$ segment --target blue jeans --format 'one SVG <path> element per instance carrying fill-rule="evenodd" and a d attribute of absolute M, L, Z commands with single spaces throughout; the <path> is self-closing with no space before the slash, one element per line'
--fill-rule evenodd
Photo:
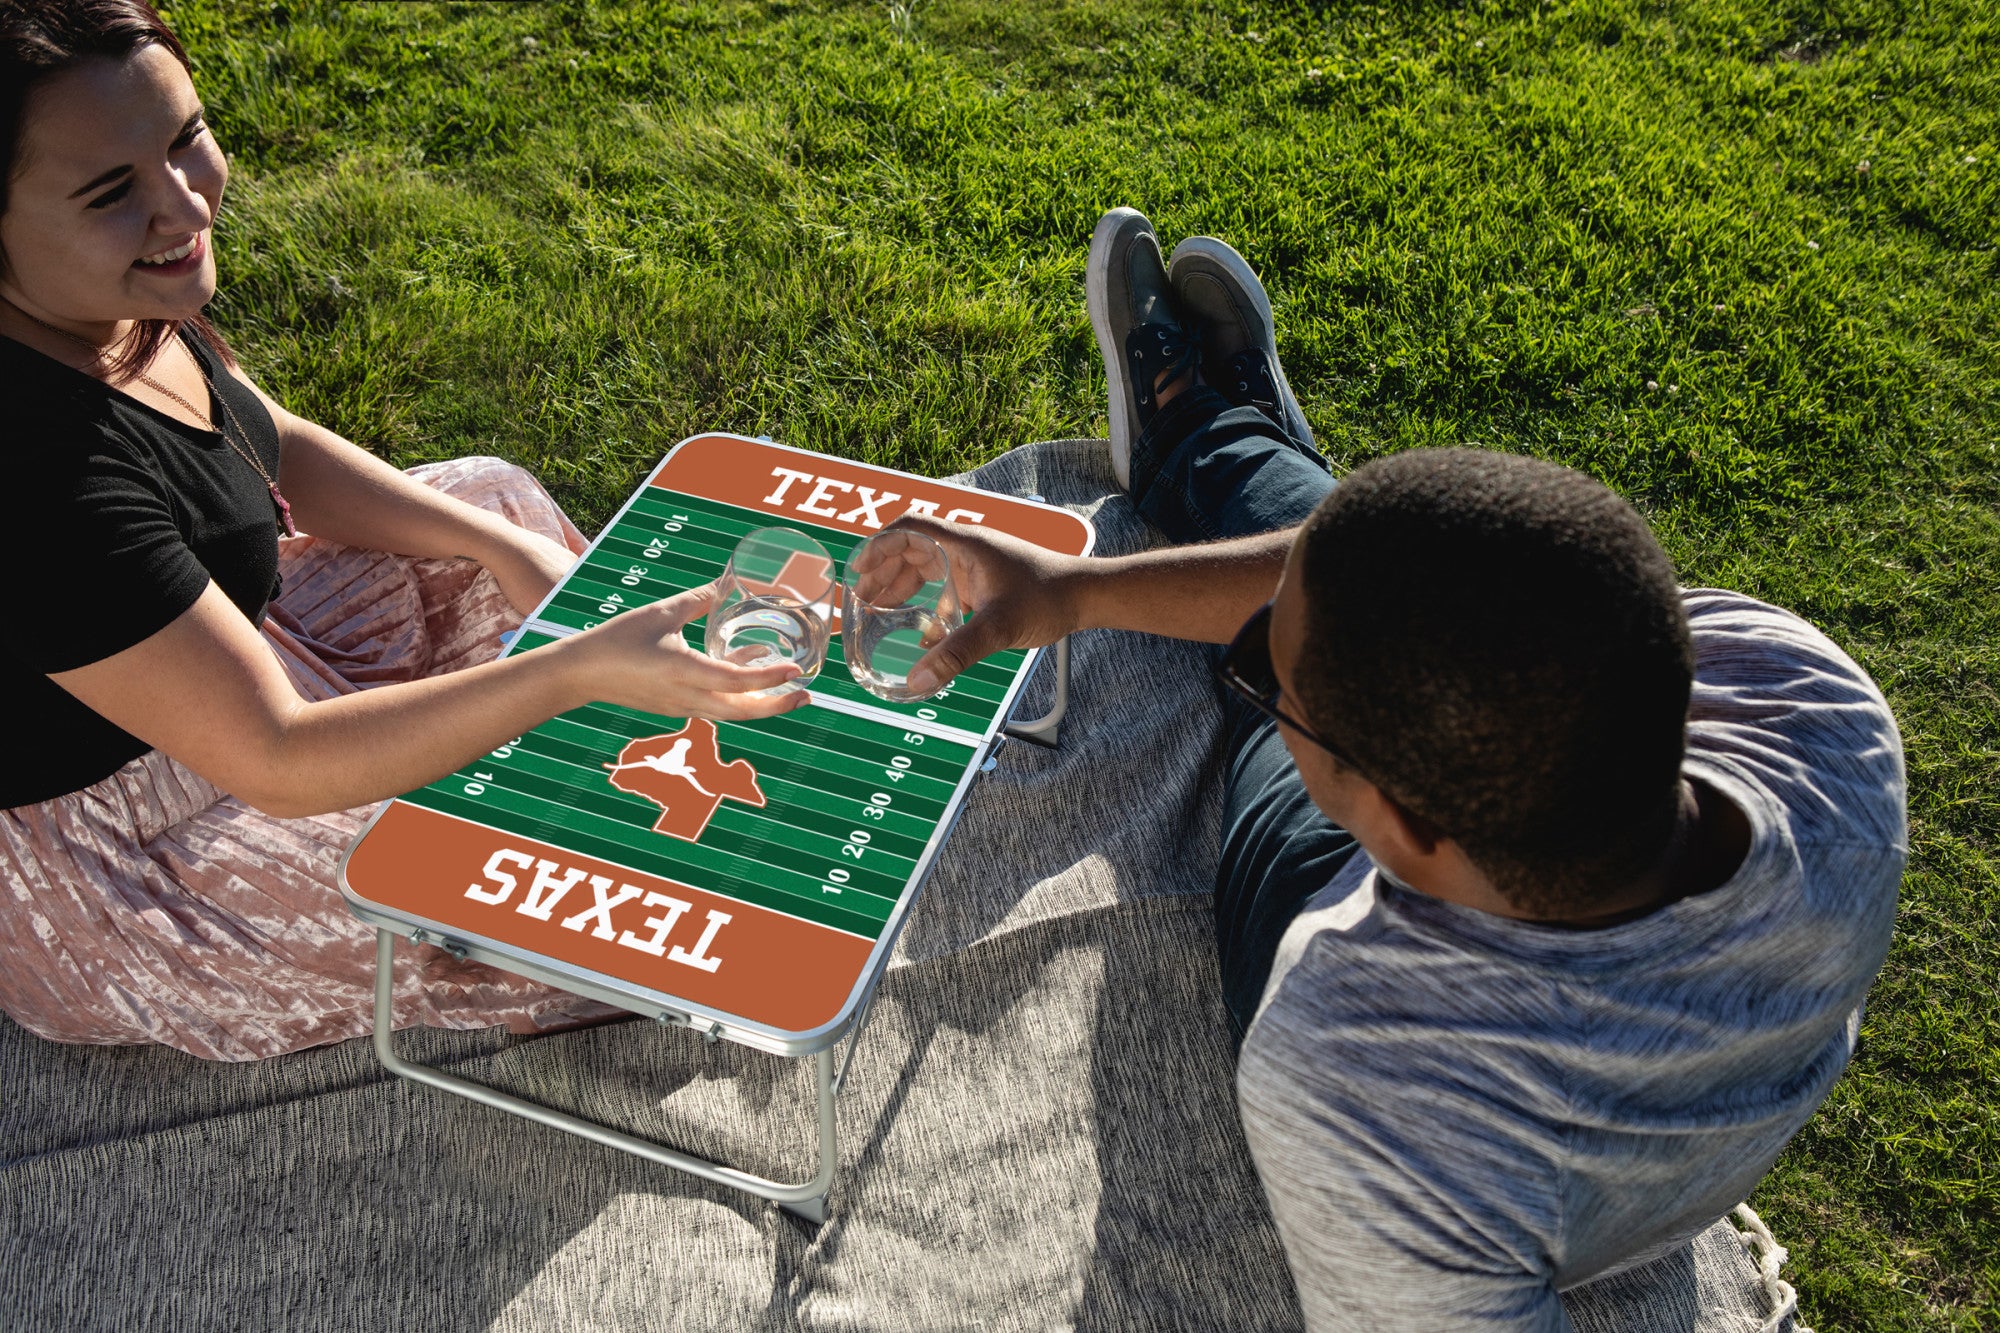
<path fill-rule="evenodd" d="M 1238 1048 L 1260 1002 L 1280 938 L 1302 907 L 1357 850 L 1357 842 L 1313 805 L 1273 721 L 1217 684 L 1224 721 L 1224 784 L 1221 847 L 1213 895 L 1221 984 L 1234 1040 Z M 1335 484 L 1322 460 L 1298 446 L 1256 408 L 1233 408 L 1211 388 L 1187 390 L 1160 410 L 1133 446 L 1130 491 L 1140 512 L 1176 544 L 1199 543 L 1271 531 L 1300 524 Z"/>

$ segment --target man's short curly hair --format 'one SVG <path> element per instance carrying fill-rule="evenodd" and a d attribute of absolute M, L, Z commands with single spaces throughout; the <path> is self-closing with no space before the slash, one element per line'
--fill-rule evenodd
<path fill-rule="evenodd" d="M 1355 758 L 1364 776 L 1450 837 L 1517 907 L 1544 918 L 1583 912 L 1664 855 L 1675 826 L 1694 655 L 1673 567 L 1641 517 L 1610 489 L 1580 473 L 1536 459 L 1468 449 L 1426 449 L 1399 454 L 1355 470 L 1318 508 L 1299 539 L 1306 626 L 1294 679 L 1307 720 Z"/>

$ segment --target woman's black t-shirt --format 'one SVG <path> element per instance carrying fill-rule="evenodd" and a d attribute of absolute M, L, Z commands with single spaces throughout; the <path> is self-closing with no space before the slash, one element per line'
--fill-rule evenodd
<path fill-rule="evenodd" d="M 13 580 L 0 621 L 0 695 L 10 707 L 9 742 L 0 761 L 0 809 L 32 804 L 88 787 L 149 750 L 149 745 L 94 713 L 47 677 L 109 657 L 150 637 L 191 607 L 211 580 L 256 624 L 278 591 L 277 510 L 266 483 L 218 434 L 185 424 L 21 344 L 0 336 L 0 401 L 7 402 L 10 477 L 0 492 L 0 566 Z M 274 478 L 279 471 L 279 443 L 273 419 L 253 392 L 225 372 L 214 351 L 189 334 L 185 338 L 255 454 Z"/>

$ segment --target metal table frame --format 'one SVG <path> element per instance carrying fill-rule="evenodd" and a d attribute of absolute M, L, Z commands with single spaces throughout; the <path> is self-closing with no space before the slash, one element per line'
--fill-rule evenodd
<path fill-rule="evenodd" d="M 892 939 L 847 1031 L 847 1051 L 836 1074 L 833 1057 L 839 1036 L 811 1054 L 815 1066 L 818 1163 L 814 1176 L 799 1184 L 786 1184 L 703 1158 L 403 1057 L 395 1048 L 393 1014 L 395 932 L 378 924 L 374 1016 L 374 1049 L 383 1066 L 398 1077 L 460 1096 L 470 1100 L 688 1174 L 758 1196 L 815 1225 L 827 1221 L 830 1186 L 838 1163 L 835 1097 L 843 1087 L 893 949 Z M 1047 747 L 1055 746 L 1070 694 L 1067 639 L 1055 644 L 1055 680 L 1052 706 L 1044 716 L 1025 722 L 1008 722 L 994 739 L 979 765 L 982 772 L 992 770 L 1003 738 L 1014 737 Z M 458 958 L 478 956 L 479 950 L 417 929 L 408 934 L 412 944 L 436 943 Z M 502 957 L 484 956 L 479 960 L 518 970 L 519 963 Z M 720 1040 L 720 1027 L 702 1033 L 709 1043 Z M 673 1025 L 667 1010 L 655 1015 L 663 1026 Z M 569 990 L 560 978 L 542 978 Z"/>

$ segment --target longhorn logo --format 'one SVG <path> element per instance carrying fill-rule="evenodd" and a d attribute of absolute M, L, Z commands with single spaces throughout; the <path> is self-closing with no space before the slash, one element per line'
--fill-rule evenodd
<path fill-rule="evenodd" d="M 605 764 L 612 787 L 644 797 L 662 809 L 652 831 L 691 841 L 697 841 L 723 799 L 732 799 L 758 808 L 767 804 L 749 760 L 739 758 L 725 765 L 720 759 L 715 724 L 704 719 L 691 719 L 680 731 L 631 741 L 621 749 L 616 763 Z"/>

